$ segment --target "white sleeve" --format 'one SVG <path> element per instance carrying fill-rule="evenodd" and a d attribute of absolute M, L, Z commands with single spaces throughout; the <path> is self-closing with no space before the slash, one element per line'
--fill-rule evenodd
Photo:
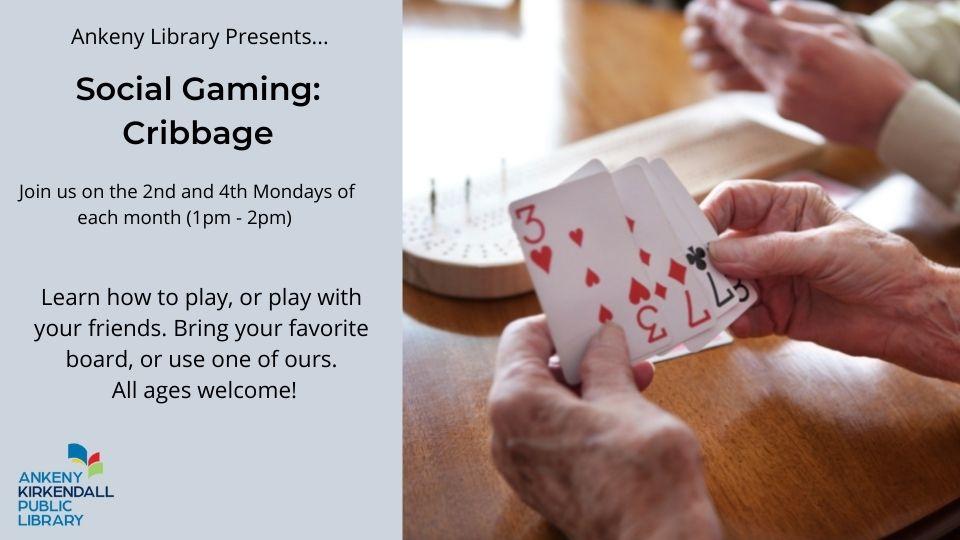
<path fill-rule="evenodd" d="M 890 4 L 872 15 L 859 20 L 860 27 L 876 47 L 897 61 L 916 77 L 930 81 L 955 98 L 960 98 L 960 0 L 933 2 L 910 2 L 901 0 Z"/>
<path fill-rule="evenodd" d="M 960 210 L 960 131 L 960 104 L 928 82 L 919 81 L 907 91 L 891 112 L 880 134 L 877 152 L 880 158 L 885 164 L 908 174 L 924 185 L 927 189 L 956 210 Z"/>

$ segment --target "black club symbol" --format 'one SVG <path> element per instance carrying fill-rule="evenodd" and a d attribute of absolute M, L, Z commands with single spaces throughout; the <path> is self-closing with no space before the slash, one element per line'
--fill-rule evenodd
<path fill-rule="evenodd" d="M 685 255 L 689 265 L 694 265 L 697 269 L 702 271 L 706 269 L 706 251 L 701 247 L 695 247 L 688 247 L 688 253 Z"/>

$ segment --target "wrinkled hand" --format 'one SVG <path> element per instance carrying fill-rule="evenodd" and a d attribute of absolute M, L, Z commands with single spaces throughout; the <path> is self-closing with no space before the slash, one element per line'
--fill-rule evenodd
<path fill-rule="evenodd" d="M 773 95 L 779 113 L 786 118 L 802 123 L 835 141 L 874 149 L 887 116 L 914 80 L 901 66 L 863 40 L 853 15 L 819 2 L 775 2 L 768 8 L 762 0 L 696 0 L 687 6 L 688 27 L 684 33 L 684 43 L 691 52 L 691 62 L 695 68 L 710 72 L 715 84 L 722 89 L 765 90 Z"/>
<path fill-rule="evenodd" d="M 515 321 L 505 329 L 499 348 L 496 373 L 489 399 L 489 411 L 493 429 L 492 454 L 498 470 L 523 501 L 573 538 L 719 537 L 719 525 L 703 481 L 698 444 L 691 430 L 676 418 L 646 400 L 639 392 L 652 381 L 653 366 L 644 362 L 630 369 L 623 330 L 613 324 L 605 326 L 589 345 L 581 366 L 582 384 L 579 395 L 558 381 L 547 365 L 554 349 L 543 315 Z"/>
<path fill-rule="evenodd" d="M 960 311 L 960 283 L 955 272 L 926 260 L 910 242 L 899 236 L 877 230 L 835 206 L 818 186 L 805 183 L 773 183 L 756 180 L 721 183 L 700 206 L 719 232 L 731 231 L 710 244 L 710 257 L 718 270 L 732 277 L 757 279 L 759 300 L 730 327 L 740 337 L 779 334 L 810 341 L 851 354 L 886 359 L 923 374 L 960 381 L 960 319 L 953 314 Z"/>
<path fill-rule="evenodd" d="M 695 69 L 710 73 L 714 85 L 723 90 L 763 90 L 764 88 L 718 40 L 714 34 L 714 22 L 717 16 L 717 0 L 695 0 L 687 5 L 685 12 L 688 25 L 683 34 L 683 42 L 690 54 L 691 64 Z M 840 10 L 831 4 L 809 0 L 777 0 L 771 3 L 768 8 L 764 2 L 753 0 L 741 0 L 744 4 L 760 13 L 771 13 L 779 18 L 795 22 L 819 25 L 832 25 L 846 28 L 853 35 L 863 37 L 857 23 L 857 15 Z"/>
<path fill-rule="evenodd" d="M 804 124 L 834 141 L 875 149 L 886 119 L 899 100 L 915 81 L 900 65 L 864 41 L 846 26 L 797 23 L 751 9 L 731 0 L 718 0 L 714 23 L 714 36 L 773 97 L 778 111 L 782 117 Z"/>
<path fill-rule="evenodd" d="M 687 26 L 682 35 L 682 41 L 690 55 L 690 63 L 693 68 L 710 74 L 711 80 L 716 87 L 723 90 L 743 90 L 762 91 L 763 87 L 725 46 L 716 39 L 714 26 L 717 16 L 717 0 L 694 0 L 687 5 L 685 12 Z"/>

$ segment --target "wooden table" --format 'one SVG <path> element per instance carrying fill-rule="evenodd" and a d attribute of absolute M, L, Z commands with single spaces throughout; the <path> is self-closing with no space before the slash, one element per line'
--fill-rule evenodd
<path fill-rule="evenodd" d="M 891 534 L 929 515 L 960 497 L 960 387 L 928 379 L 873 359 L 853 358 L 814 345 L 777 338 L 747 340 L 660 365 L 647 397 L 691 424 L 702 442 L 708 484 L 729 538 L 868 538 Z M 501 155 L 520 160 L 537 157 L 562 144 L 703 99 L 711 92 L 704 80 L 689 69 L 679 38 L 683 25 L 680 15 L 624 3 L 530 0 L 521 7 L 498 12 L 412 1 L 405 4 L 404 71 L 404 172 L 407 195 L 419 193 L 428 177 L 462 178 L 465 168 L 498 162 Z M 540 538 L 560 535 L 513 495 L 491 466 L 485 405 L 498 335 L 508 320 L 540 311 L 533 294 L 501 301 L 462 301 L 443 298 L 404 286 L 404 531 L 407 538 Z M 960 220 L 931 198 L 911 179 L 885 173 L 869 153 L 830 147 L 819 165 L 822 172 L 869 189 L 852 210 L 872 224 L 908 236 L 930 257 L 946 264 L 960 265 Z M 957 513 L 947 509 L 938 515 L 952 521 Z"/>

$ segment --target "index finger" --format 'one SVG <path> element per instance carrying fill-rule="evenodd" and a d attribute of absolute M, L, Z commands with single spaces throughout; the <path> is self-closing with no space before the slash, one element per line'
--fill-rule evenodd
<path fill-rule="evenodd" d="M 785 189 L 783 186 L 763 180 L 738 180 L 723 182 L 708 195 L 700 205 L 702 210 L 718 234 L 730 228 L 737 230 L 748 230 L 756 227 L 767 217 L 779 190 Z"/>
<path fill-rule="evenodd" d="M 783 231 L 800 231 L 819 227 L 852 218 L 836 206 L 820 186 L 810 182 L 773 182 L 760 180 L 723 181 L 701 204 L 702 210 L 718 232 L 728 229 L 764 234 Z"/>

